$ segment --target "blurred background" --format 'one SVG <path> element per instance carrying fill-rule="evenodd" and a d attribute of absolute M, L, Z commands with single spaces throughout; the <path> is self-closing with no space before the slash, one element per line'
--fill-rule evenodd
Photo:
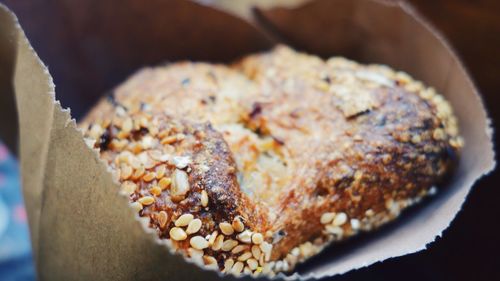
<path fill-rule="evenodd" d="M 396 259 L 392 259 L 333 279 L 339 280 L 500 280 L 500 236 L 497 231 L 497 224 L 500 212 L 497 208 L 500 197 L 500 173 L 494 172 L 477 183 L 457 217 L 443 235 L 430 245 L 428 250 Z M 410 0 L 415 7 L 447 37 L 467 67 L 482 95 L 493 122 L 493 126 L 498 130 L 498 125 L 494 120 L 500 120 L 500 111 L 497 107 L 500 103 L 499 91 L 500 87 L 500 0 Z M 0 281 L 21 280 L 35 280 L 31 257 L 25 211 L 23 207 L 16 159 L 8 152 L 4 145 L 0 143 Z M 288 2 L 298 3 L 302 0 L 275 1 L 267 0 L 199 0 L 206 4 L 213 4 L 243 16 L 249 16 L 249 5 L 256 3 L 266 6 Z M 498 136 L 495 136 L 495 143 L 499 143 Z"/>

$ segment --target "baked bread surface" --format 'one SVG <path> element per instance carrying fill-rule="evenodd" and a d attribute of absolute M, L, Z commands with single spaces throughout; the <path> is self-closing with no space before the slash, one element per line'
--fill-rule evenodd
<path fill-rule="evenodd" d="M 141 70 L 96 105 L 81 124 L 90 146 L 99 149 L 100 155 L 109 165 L 140 216 L 149 218 L 150 227 L 156 229 L 160 238 L 170 240 L 174 249 L 205 265 L 235 274 L 272 274 L 293 269 L 296 264 L 315 254 L 332 242 L 343 240 L 361 231 L 369 231 L 397 217 L 402 210 L 435 191 L 435 187 L 451 170 L 463 141 L 458 134 L 457 122 L 448 103 L 432 89 L 402 73 L 380 65 L 363 65 L 341 58 L 323 59 L 294 51 L 286 46 L 279 46 L 269 52 L 249 56 L 230 66 L 204 63 L 184 62 Z"/>

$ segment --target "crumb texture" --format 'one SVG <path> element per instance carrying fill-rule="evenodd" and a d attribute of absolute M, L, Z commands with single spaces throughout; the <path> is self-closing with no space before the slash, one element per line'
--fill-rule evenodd
<path fill-rule="evenodd" d="M 364 65 L 339 57 L 323 60 L 315 56 L 297 52 L 285 46 L 279 46 L 269 52 L 251 55 L 231 65 L 185 62 L 141 70 L 99 102 L 80 124 L 89 146 L 98 150 L 121 185 L 121 192 L 129 196 L 131 206 L 143 217 L 149 218 L 149 226 L 156 230 L 160 239 L 167 239 L 173 248 L 202 265 L 231 274 L 271 275 L 292 270 L 296 264 L 314 255 L 333 242 L 344 240 L 362 231 L 370 231 L 396 218 L 403 209 L 436 192 L 435 186 L 449 173 L 463 144 L 452 109 L 442 96 L 404 73 L 395 71 L 383 65 Z"/>

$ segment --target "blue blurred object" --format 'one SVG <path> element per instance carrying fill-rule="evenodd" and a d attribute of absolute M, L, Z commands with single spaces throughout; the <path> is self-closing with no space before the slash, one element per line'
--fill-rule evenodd
<path fill-rule="evenodd" d="M 7 281 L 35 280 L 34 266 L 33 265 L 26 213 L 24 208 L 20 186 L 19 171 L 17 160 L 10 154 L 4 145 L 0 142 L 0 281 Z"/>

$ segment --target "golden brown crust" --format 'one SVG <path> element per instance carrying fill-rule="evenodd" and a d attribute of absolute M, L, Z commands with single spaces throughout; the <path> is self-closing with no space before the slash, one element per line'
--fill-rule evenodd
<path fill-rule="evenodd" d="M 326 62 L 315 57 L 296 53 L 287 48 L 277 48 L 273 53 L 247 57 L 237 66 L 261 87 L 261 92 L 268 92 L 259 103 L 259 112 L 251 117 L 250 126 L 285 141 L 283 145 L 293 159 L 289 160 L 302 166 L 295 168 L 294 180 L 276 211 L 281 216 L 272 222 L 274 232 L 281 230 L 285 234 L 281 242 L 274 245 L 273 253 L 282 257 L 295 245 L 316 238 L 324 227 L 320 222 L 321 215 L 326 212 L 342 213 L 361 222 L 360 227 L 372 228 L 395 217 L 412 199 L 420 197 L 447 172 L 455 157 L 457 145 L 456 122 L 449 112 L 449 106 L 439 98 L 430 95 L 426 100 L 419 95 L 420 84 L 398 78 L 396 73 L 393 78 L 386 68 L 374 66 L 370 69 L 342 59 L 334 58 Z M 347 225 L 340 229 L 336 227 L 330 229 L 334 234 L 333 240 L 357 232 Z M 380 216 L 371 223 L 367 212 Z"/>
<path fill-rule="evenodd" d="M 281 46 L 271 52 L 249 56 L 231 67 L 198 63 L 180 63 L 169 66 L 143 70 L 115 90 L 113 98 L 104 100 L 90 113 L 82 124 L 87 137 L 96 141 L 94 145 L 113 169 L 121 173 L 120 181 L 142 216 L 150 217 L 151 226 L 157 229 L 160 237 L 174 240 L 174 246 L 193 258 L 199 257 L 206 264 L 237 274 L 243 272 L 256 274 L 286 271 L 317 252 L 332 241 L 343 240 L 361 231 L 368 231 L 395 218 L 401 210 L 424 197 L 449 171 L 462 144 L 450 106 L 430 88 L 426 88 L 406 75 L 383 66 L 365 66 L 340 58 L 333 58 L 326 61 Z M 173 181 L 186 177 L 190 189 L 180 196 L 173 196 L 174 186 L 156 188 L 164 177 Z M 147 165 L 142 179 L 132 176 L 143 168 L 133 161 Z M 201 225 L 185 226 L 177 221 L 192 221 L 201 220 Z M 222 240 L 226 241 L 227 252 L 219 247 Z M 148 172 L 156 172 L 153 180 Z M 194 215 L 182 218 L 183 213 Z"/>

